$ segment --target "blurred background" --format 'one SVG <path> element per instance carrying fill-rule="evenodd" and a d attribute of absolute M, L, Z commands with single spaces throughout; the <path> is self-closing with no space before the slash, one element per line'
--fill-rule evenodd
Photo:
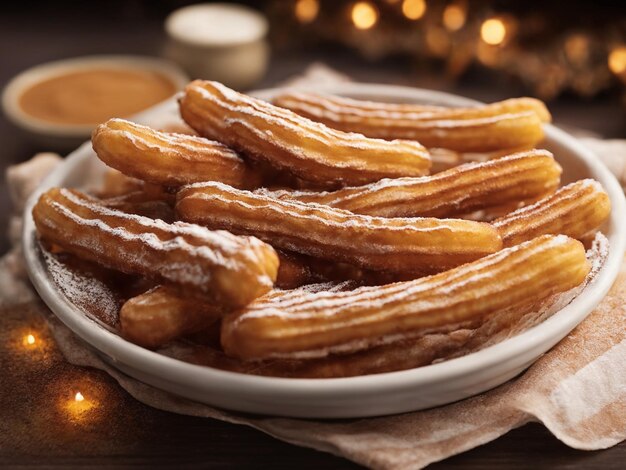
<path fill-rule="evenodd" d="M 357 81 L 407 85 L 447 91 L 489 102 L 522 95 L 536 96 L 546 101 L 558 125 L 608 138 L 626 137 L 626 3 L 602 0 L 529 2 L 480 0 L 268 0 L 257 2 L 239 2 L 257 11 L 270 27 L 263 41 L 269 58 L 259 74 L 246 83 L 231 83 L 239 89 L 248 89 L 275 86 L 317 63 Z M 101 54 L 135 54 L 170 58 L 177 61 L 191 78 L 221 78 L 208 76 L 197 77 L 198 69 L 191 66 L 186 55 L 172 50 L 173 32 L 166 33 L 165 21 L 172 12 L 195 2 L 131 0 L 99 2 L 59 1 L 54 2 L 34 1 L 12 2 L 4 6 L 0 21 L 0 83 L 3 88 L 14 75 L 34 65 L 64 58 Z M 58 151 L 31 138 L 3 114 L 0 118 L 0 165 L 3 171 L 10 164 L 25 160 L 40 151 Z M 215 37 L 245 38 L 249 24 L 234 21 L 227 24 L 200 26 L 200 31 L 178 25 L 178 32 L 187 38 L 195 32 L 204 41 L 216 41 Z M 10 206 L 3 181 L 0 190 L 0 223 L 5 227 Z M 2 240 L 0 252 L 6 250 L 6 242 Z M 204 59 L 199 52 L 195 64 Z"/>

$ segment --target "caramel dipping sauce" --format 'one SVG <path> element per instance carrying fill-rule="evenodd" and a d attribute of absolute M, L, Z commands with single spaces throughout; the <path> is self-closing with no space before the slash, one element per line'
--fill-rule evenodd
<path fill-rule="evenodd" d="M 141 111 L 170 97 L 178 90 L 175 85 L 167 76 L 148 70 L 135 70 L 103 67 L 69 72 L 40 81 L 23 91 L 17 103 L 23 112 L 34 118 L 58 124 L 79 125 L 95 125 L 113 117 L 127 117 Z"/>

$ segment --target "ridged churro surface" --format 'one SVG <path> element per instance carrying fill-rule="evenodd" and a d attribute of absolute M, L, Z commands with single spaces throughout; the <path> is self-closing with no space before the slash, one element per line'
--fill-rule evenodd
<path fill-rule="evenodd" d="M 263 161 L 279 169 L 285 169 L 305 180 L 328 186 L 364 184 L 388 177 L 417 176 L 427 174 L 431 164 L 427 150 L 416 141 L 370 139 L 358 134 L 342 132 L 304 118 L 290 111 L 233 91 L 218 83 L 197 80 L 188 85 L 180 102 L 180 108 L 183 119 L 201 135 L 221 142 L 253 159 Z"/>
<path fill-rule="evenodd" d="M 168 186 L 175 186 L 204 181 L 219 181 L 237 187 L 257 187 L 260 182 L 260 176 L 256 173 L 231 149 L 220 143 L 196 136 L 162 132 L 121 119 L 112 119 L 94 129 L 92 137 L 92 144 L 95 152 L 103 162 L 129 176 L 153 183 Z"/>
<path fill-rule="evenodd" d="M 238 190 L 219 183 L 201 183 L 182 188 L 178 195 L 176 210 L 182 220 L 200 224 L 215 229 L 224 229 L 234 233 L 254 235 L 278 248 L 334 261 L 341 261 L 370 269 L 394 272 L 436 272 L 468 262 L 501 249 L 501 242 L 495 229 L 488 224 L 457 219 L 411 218 L 392 219 L 359 215 L 325 206 L 294 201 L 284 201 L 247 191 Z"/>
<path fill-rule="evenodd" d="M 92 198 L 74 190 L 53 188 L 42 195 L 33 209 L 33 217 L 40 237 L 81 258 L 127 273 L 144 275 L 182 286 L 233 306 L 243 306 L 270 289 L 276 277 L 278 261 L 275 251 L 268 245 L 253 237 L 239 237 L 224 231 L 212 231 L 196 225 L 178 222 L 172 224 L 107 208 Z"/>
<path fill-rule="evenodd" d="M 590 269 L 582 243 L 565 236 L 543 236 L 449 271 L 425 278 L 383 286 L 363 287 L 349 292 L 302 294 L 297 292 L 276 298 L 260 298 L 246 308 L 225 317 L 222 324 L 222 344 L 227 354 L 244 359 L 264 359 L 274 357 L 287 357 L 324 356 L 332 352 L 350 352 L 369 348 L 376 345 L 439 330 L 444 331 L 468 324 L 500 309 L 529 309 L 550 295 L 570 289 L 582 283 Z"/>
<path fill-rule="evenodd" d="M 511 202 L 516 203 L 529 199 L 533 200 L 551 193 L 557 188 L 560 180 L 561 168 L 547 150 L 533 150 L 481 163 L 469 163 L 428 177 L 387 179 L 364 186 L 343 188 L 332 192 L 298 191 L 285 190 L 269 192 L 262 188 L 256 192 L 283 199 L 322 204 L 356 213 L 384 217 L 447 217 L 503 205 Z"/>
<path fill-rule="evenodd" d="M 542 122 L 550 122 L 551 117 L 542 101 L 530 98 L 518 98 L 472 108 L 449 108 L 404 104 L 391 104 L 357 100 L 339 97 L 294 92 L 282 95 L 274 99 L 274 103 L 308 118 L 346 132 L 357 132 L 373 138 L 394 139 L 414 139 L 428 147 L 439 147 L 462 151 L 489 151 L 519 146 L 534 145 L 543 138 Z"/>
<path fill-rule="evenodd" d="M 607 194 L 599 183 L 592 179 L 585 179 L 570 184 L 561 188 L 553 194 L 529 206 L 523 207 L 494 221 L 493 224 L 501 234 L 505 246 L 512 246 L 544 234 L 563 234 L 579 239 L 598 229 L 610 214 L 611 209 L 610 200 Z"/>

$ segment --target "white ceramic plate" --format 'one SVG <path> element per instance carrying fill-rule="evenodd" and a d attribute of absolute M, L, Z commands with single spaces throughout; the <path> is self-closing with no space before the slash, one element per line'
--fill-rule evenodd
<path fill-rule="evenodd" d="M 554 153 L 564 169 L 564 182 L 586 177 L 595 178 L 607 189 L 614 209 L 604 231 L 610 242 L 610 252 L 605 264 L 592 285 L 584 290 L 572 303 L 539 325 L 503 342 L 460 358 L 411 370 L 357 377 L 330 379 L 291 379 L 264 377 L 235 373 L 194 365 L 163 356 L 128 342 L 103 327 L 88 317 L 72 304 L 54 286 L 38 255 L 31 209 L 39 193 L 52 186 L 82 186 L 87 176 L 103 171 L 88 142 L 70 155 L 63 164 L 46 179 L 26 207 L 23 240 L 28 270 L 33 283 L 42 298 L 56 315 L 81 338 L 99 351 L 105 360 L 127 374 L 161 389 L 194 400 L 219 407 L 245 412 L 296 417 L 327 418 L 363 417 L 407 412 L 449 403 L 488 390 L 519 374 L 566 335 L 591 312 L 610 288 L 622 262 L 626 240 L 626 205 L 621 188 L 609 171 L 574 138 L 548 124 L 546 147 Z M 394 102 L 413 102 L 448 105 L 468 105 L 476 102 L 450 95 L 424 90 L 389 86 L 347 84 L 323 89 L 327 92 L 353 97 Z M 155 126 L 160 126 L 178 114 L 173 100 L 139 116 L 137 120 Z M 267 90 L 257 93 L 258 97 L 269 98 L 280 90 Z"/>

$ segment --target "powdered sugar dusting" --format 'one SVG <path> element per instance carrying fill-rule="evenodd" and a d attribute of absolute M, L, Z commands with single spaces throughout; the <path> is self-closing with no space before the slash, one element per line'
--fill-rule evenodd
<path fill-rule="evenodd" d="M 257 189 L 254 193 L 269 197 L 286 200 L 297 200 L 309 203 L 318 203 L 351 211 L 357 213 L 387 217 L 420 216 L 429 215 L 444 216 L 450 213 L 456 213 L 505 204 L 509 201 L 516 201 L 535 198 L 558 186 L 560 178 L 561 168 L 554 160 L 550 152 L 543 150 L 532 150 L 484 162 L 477 162 L 465 164 L 432 176 L 385 179 L 362 186 L 345 188 L 329 192 Z"/>
<path fill-rule="evenodd" d="M 348 352 L 387 343 L 441 329 L 447 331 L 452 327 L 463 327 L 508 307 L 523 310 L 537 306 L 528 304 L 528 295 L 534 295 L 539 303 L 560 290 L 568 289 L 584 280 L 578 243 L 564 235 L 541 237 L 439 275 L 385 286 L 362 287 L 352 291 L 329 294 L 325 292 L 260 299 L 247 307 L 243 313 L 228 320 L 226 332 L 236 331 L 245 324 L 245 330 L 255 338 L 258 333 L 265 341 L 282 341 L 303 329 L 307 332 L 298 338 L 299 344 L 327 344 L 320 349 L 303 347 L 284 353 L 279 350 L 268 350 L 263 357 L 296 357 L 320 357 L 332 353 Z M 350 330 L 367 328 L 369 332 L 367 337 L 356 340 Z M 263 327 L 264 318 L 272 318 L 272 332 Z M 324 332 L 332 332 L 330 343 L 321 339 Z"/>
<path fill-rule="evenodd" d="M 429 147 L 438 146 L 451 147 L 458 146 L 499 147 L 493 144 L 501 138 L 500 148 L 522 145 L 525 139 L 536 140 L 533 134 L 541 135 L 540 122 L 550 121 L 550 116 L 544 104 L 537 100 L 526 98 L 506 100 L 501 102 L 469 108 L 436 108 L 410 104 L 389 104 L 354 100 L 340 97 L 311 95 L 300 93 L 294 93 L 276 97 L 275 103 L 308 118 L 324 123 L 332 127 L 346 131 L 360 132 L 370 137 L 392 139 L 392 138 L 417 139 Z"/>
<path fill-rule="evenodd" d="M 98 320 L 111 327 L 115 326 L 118 321 L 118 314 L 121 303 L 119 296 L 115 294 L 113 290 L 102 281 L 68 266 L 46 250 L 42 249 L 41 253 L 49 274 L 56 287 L 64 294 L 69 301 L 90 317 Z"/>
<path fill-rule="evenodd" d="M 319 204 L 267 197 L 259 193 L 235 189 L 216 182 L 208 182 L 183 188 L 178 195 L 177 212 L 185 220 L 231 231 L 235 233 L 252 234 L 279 248 L 342 261 L 373 269 L 410 272 L 429 270 L 433 266 L 455 266 L 498 250 L 501 244 L 497 231 L 487 224 L 455 219 L 413 218 L 386 218 L 361 215 Z"/>
<path fill-rule="evenodd" d="M 185 120 L 199 132 L 211 138 L 219 140 L 252 158 L 264 160 L 279 168 L 286 168 L 305 179 L 323 182 L 342 181 L 360 184 L 389 176 L 423 175 L 430 166 L 430 159 L 426 150 L 421 144 L 411 141 L 388 141 L 380 139 L 369 139 L 360 134 L 341 132 L 304 118 L 290 111 L 233 91 L 215 82 L 193 82 L 187 89 L 187 93 L 181 102 L 181 113 Z"/>

